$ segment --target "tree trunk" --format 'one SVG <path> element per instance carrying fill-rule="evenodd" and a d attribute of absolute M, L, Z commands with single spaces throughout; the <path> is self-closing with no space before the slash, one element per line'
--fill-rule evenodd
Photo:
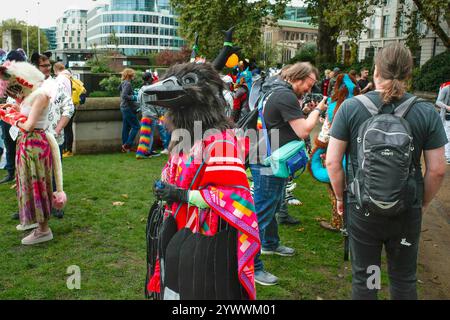
<path fill-rule="evenodd" d="M 325 22 L 323 18 L 319 18 L 318 27 L 318 51 L 319 55 L 317 61 L 319 63 L 336 63 L 336 54 L 335 54 L 337 43 L 337 38 L 339 30 L 337 27 L 331 27 Z"/>
<path fill-rule="evenodd" d="M 434 19 L 424 7 L 422 1 L 423 0 L 413 0 L 413 1 L 421 15 L 425 20 L 427 24 L 435 33 L 441 40 L 448 50 L 449 48 L 450 50 L 450 38 L 446 33 L 441 27 L 438 20 Z M 448 19 L 448 13 L 446 13 L 446 19 L 448 22 L 447 17 Z"/>

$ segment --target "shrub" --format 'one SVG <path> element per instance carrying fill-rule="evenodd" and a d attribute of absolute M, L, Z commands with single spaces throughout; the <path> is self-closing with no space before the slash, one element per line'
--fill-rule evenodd
<path fill-rule="evenodd" d="M 98 98 L 111 97 L 115 97 L 119 96 L 119 92 L 118 91 L 114 92 L 98 91 L 94 91 L 89 94 L 89 98 Z"/>
<path fill-rule="evenodd" d="M 439 88 L 441 84 L 445 82 L 450 80 L 450 49 L 445 52 L 437 55 L 425 63 L 420 70 L 413 79 L 413 86 L 415 90 L 422 91 L 429 91 L 436 92 Z"/>
<path fill-rule="evenodd" d="M 102 56 L 97 59 L 95 59 L 93 58 L 87 61 L 87 66 L 91 67 L 91 72 L 94 73 L 108 73 L 112 72 L 108 65 L 108 61 L 106 57 Z"/>
<path fill-rule="evenodd" d="M 310 62 L 314 64 L 316 59 L 317 53 L 317 46 L 314 42 L 309 44 L 305 44 L 296 54 L 289 62 L 289 64 L 293 64 L 297 62 Z"/>
<path fill-rule="evenodd" d="M 105 91 L 111 94 L 113 95 L 111 96 L 118 96 L 119 94 L 118 88 L 121 83 L 121 79 L 119 77 L 115 76 L 111 76 L 111 77 L 103 79 L 100 83 L 100 87 Z"/>

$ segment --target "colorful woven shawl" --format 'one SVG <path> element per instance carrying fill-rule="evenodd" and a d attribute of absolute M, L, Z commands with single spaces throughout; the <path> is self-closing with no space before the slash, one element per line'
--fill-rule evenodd
<path fill-rule="evenodd" d="M 168 213 L 175 216 L 179 230 L 186 227 L 195 232 L 199 232 L 208 236 L 214 236 L 218 230 L 219 217 L 238 230 L 238 274 L 241 283 L 252 300 L 256 299 L 256 292 L 254 278 L 254 258 L 260 249 L 259 229 L 253 199 L 250 192 L 246 172 L 243 162 L 239 156 L 237 138 L 230 132 L 224 132 L 209 137 L 195 144 L 189 155 L 178 154 L 172 156 L 163 171 L 163 180 L 182 188 L 193 190 L 200 190 L 203 197 L 211 209 L 204 210 L 185 204 L 173 204 Z"/>

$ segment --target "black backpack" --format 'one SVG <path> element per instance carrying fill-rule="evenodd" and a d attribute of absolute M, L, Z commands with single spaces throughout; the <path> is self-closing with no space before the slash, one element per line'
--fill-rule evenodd
<path fill-rule="evenodd" d="M 390 113 L 382 113 L 384 105 L 379 108 L 366 96 L 362 95 L 354 97 L 371 113 L 372 117 L 367 120 L 358 128 L 357 153 L 358 166 L 356 173 L 350 164 L 354 179 L 350 186 L 350 191 L 355 197 L 360 208 L 366 210 L 367 214 L 378 214 L 383 216 L 394 217 L 406 211 L 415 199 L 415 190 L 416 184 L 414 179 L 416 168 L 413 158 L 414 149 L 413 138 L 410 126 L 405 117 L 416 102 L 418 98 L 413 96 L 397 107 Z"/>

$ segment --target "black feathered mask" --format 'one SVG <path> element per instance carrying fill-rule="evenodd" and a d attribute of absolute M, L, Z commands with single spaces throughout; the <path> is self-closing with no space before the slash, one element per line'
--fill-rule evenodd
<path fill-rule="evenodd" d="M 228 123 L 225 116 L 225 101 L 223 97 L 224 84 L 216 70 L 209 64 L 184 63 L 172 66 L 161 81 L 146 88 L 145 94 L 156 96 L 156 101 L 150 101 L 151 104 L 165 107 L 169 109 L 167 116 L 174 128 L 183 128 L 193 132 L 195 121 L 201 121 L 204 130 L 212 128 L 224 129 L 228 127 Z"/>

